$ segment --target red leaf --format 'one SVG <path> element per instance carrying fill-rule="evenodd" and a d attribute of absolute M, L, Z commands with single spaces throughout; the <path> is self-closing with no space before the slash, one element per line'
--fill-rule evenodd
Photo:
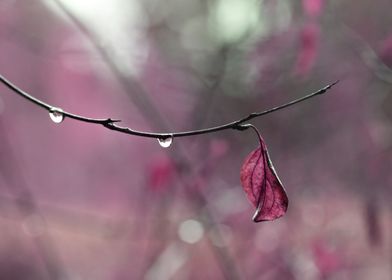
<path fill-rule="evenodd" d="M 240 177 L 243 188 L 250 202 L 256 207 L 256 211 L 252 219 L 254 222 L 271 221 L 283 216 L 287 210 L 288 204 L 288 198 L 283 186 L 276 173 L 271 161 L 264 141 L 259 134 L 260 147 L 249 154 L 241 168 Z"/>

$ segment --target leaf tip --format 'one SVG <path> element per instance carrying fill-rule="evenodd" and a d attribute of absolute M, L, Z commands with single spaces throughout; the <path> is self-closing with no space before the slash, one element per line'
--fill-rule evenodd
<path fill-rule="evenodd" d="M 288 207 L 288 200 L 286 195 L 285 194 L 285 198 L 281 203 L 280 207 L 273 212 L 269 213 L 263 213 L 262 208 L 263 207 L 258 207 L 255 212 L 252 218 L 252 221 L 256 223 L 269 221 L 273 221 L 282 217 L 286 214 Z"/>
<path fill-rule="evenodd" d="M 254 214 L 252 218 L 252 220 L 254 223 L 258 223 L 264 221 L 264 220 L 260 219 L 262 220 L 258 219 L 259 217 L 259 211 L 260 213 L 259 207 Z"/>

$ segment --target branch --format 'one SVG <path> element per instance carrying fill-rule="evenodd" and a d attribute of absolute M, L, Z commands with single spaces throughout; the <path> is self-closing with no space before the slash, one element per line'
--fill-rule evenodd
<path fill-rule="evenodd" d="M 164 139 L 178 137 L 182 137 L 205 134 L 230 129 L 242 130 L 246 127 L 240 125 L 255 118 L 266 115 L 304 101 L 313 97 L 326 93 L 326 92 L 340 81 L 337 81 L 322 88 L 315 92 L 309 94 L 302 97 L 264 111 L 252 113 L 245 117 L 222 125 L 198 130 L 180 132 L 168 133 L 158 133 L 139 131 L 117 125 L 116 123 L 122 120 L 113 119 L 109 118 L 103 119 L 90 118 L 70 113 L 42 101 L 32 96 L 19 88 L 1 75 L 0 76 L 0 80 L 4 85 L 17 94 L 37 105 L 45 109 L 50 113 L 55 111 L 63 115 L 63 116 L 83 122 L 98 124 L 102 125 L 108 129 L 131 135 L 150 138 Z"/>

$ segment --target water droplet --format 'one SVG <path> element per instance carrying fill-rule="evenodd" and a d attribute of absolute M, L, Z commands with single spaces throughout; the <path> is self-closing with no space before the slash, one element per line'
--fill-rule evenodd
<path fill-rule="evenodd" d="M 173 141 L 173 137 L 172 136 L 168 136 L 164 138 L 158 138 L 158 141 L 161 147 L 166 148 L 170 147 Z"/>
<path fill-rule="evenodd" d="M 61 108 L 56 108 L 54 107 L 50 109 L 49 115 L 51 119 L 54 123 L 60 123 L 64 120 L 64 116 L 63 111 Z"/>

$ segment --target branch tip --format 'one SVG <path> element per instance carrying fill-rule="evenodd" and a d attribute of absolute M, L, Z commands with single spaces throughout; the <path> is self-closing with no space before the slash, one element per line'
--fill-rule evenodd
<path fill-rule="evenodd" d="M 336 81 L 330 84 L 323 88 L 320 92 L 320 94 L 324 94 L 325 93 L 334 86 L 338 83 L 340 82 L 340 80 L 336 80 Z"/>

